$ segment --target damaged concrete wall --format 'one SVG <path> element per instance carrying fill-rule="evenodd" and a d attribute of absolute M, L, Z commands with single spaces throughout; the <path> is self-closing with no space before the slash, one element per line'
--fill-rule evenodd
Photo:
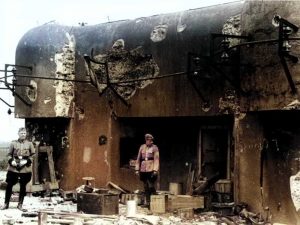
<path fill-rule="evenodd" d="M 125 50 L 125 43 L 123 39 L 119 39 L 114 42 L 110 50 L 106 54 L 102 54 L 94 56 L 94 59 L 101 63 L 109 62 L 108 67 L 106 72 L 106 67 L 102 65 L 94 63 L 88 69 L 87 67 L 88 73 L 92 80 L 92 83 L 96 86 L 99 93 L 102 95 L 108 86 L 107 82 L 118 83 L 114 88 L 119 95 L 126 100 L 130 99 L 135 93 L 139 89 L 143 89 L 147 86 L 153 83 L 155 78 L 159 75 L 159 69 L 157 65 L 151 56 L 145 55 L 141 46 L 131 50 L 132 51 Z M 109 74 L 110 80 L 107 80 L 107 71 Z"/>
<path fill-rule="evenodd" d="M 300 218 L 297 212 L 297 205 L 299 200 L 293 198 L 294 189 L 300 186 L 294 187 L 289 183 L 299 171 L 299 125 L 298 112 L 281 111 L 274 111 L 272 112 L 264 112 L 243 114 L 235 119 L 235 174 L 234 172 L 235 201 L 247 203 L 252 211 L 261 213 L 265 218 L 267 215 L 269 220 L 289 224 L 297 224 Z"/>
<path fill-rule="evenodd" d="M 282 109 L 295 100 L 297 100 L 297 95 L 293 95 L 286 76 L 278 54 L 278 43 L 269 44 L 271 43 L 251 46 L 246 46 L 241 49 L 244 62 L 249 63 L 250 67 L 241 74 L 242 87 L 248 95 L 244 100 L 242 105 L 243 111 L 252 110 Z M 261 2 L 255 1 L 247 1 L 244 6 L 242 17 L 242 34 L 247 35 L 251 35 L 255 41 L 263 40 L 278 39 L 278 26 L 274 26 L 273 17 L 277 14 L 298 26 L 300 23 L 300 19 L 298 15 L 300 4 L 296 1 L 265 1 Z M 299 75 L 299 64 L 287 60 L 288 67 L 295 83 L 296 87 L 298 86 Z M 300 48 L 299 41 L 289 41 L 292 46 L 290 54 L 298 57 Z M 299 36 L 299 33 L 289 35 L 291 37 Z"/>
<path fill-rule="evenodd" d="M 55 72 L 57 80 L 54 81 L 55 95 L 55 105 L 54 109 L 57 117 L 68 117 L 69 115 L 70 107 L 72 110 L 72 106 L 74 95 L 74 89 L 75 85 L 72 81 L 75 77 L 75 50 L 76 44 L 74 36 L 71 36 L 66 32 L 67 41 L 65 45 L 60 53 L 55 54 L 56 72 Z M 69 80 L 64 82 L 64 79 Z"/>
<path fill-rule="evenodd" d="M 256 117 L 248 126 L 252 127 L 259 124 L 259 130 L 255 129 L 257 133 L 253 138 L 255 141 L 252 146 L 260 146 L 252 149 L 253 155 L 249 155 L 240 162 L 246 164 L 239 168 L 241 173 L 251 170 L 251 174 L 246 173 L 244 178 L 239 178 L 239 188 L 238 199 L 249 203 L 255 210 L 265 214 L 269 213 L 272 221 L 279 221 L 283 223 L 292 224 L 299 224 L 299 217 L 296 212 L 291 196 L 290 177 L 296 175 L 298 171 L 297 167 L 298 143 L 299 132 L 295 127 L 297 123 L 297 111 L 291 112 L 277 112 L 267 111 L 263 113 L 263 116 Z M 278 44 L 262 44 L 257 46 L 242 48 L 242 57 L 245 62 L 249 62 L 252 67 L 241 74 L 241 79 L 242 89 L 248 93 L 248 97 L 242 98 L 241 107 L 242 112 L 250 111 L 271 110 L 291 110 L 298 109 L 298 94 L 293 94 L 282 66 L 278 54 Z M 255 40 L 261 40 L 274 39 L 278 38 L 278 28 L 272 24 L 273 17 L 277 14 L 298 26 L 300 23 L 298 13 L 300 6 L 297 1 L 267 1 L 261 2 L 253 1 L 249 1 L 245 3 L 242 15 L 242 35 L 252 34 Z M 299 72 L 299 64 L 287 60 L 288 67 L 291 73 L 296 88 L 298 88 Z M 239 131 L 243 133 L 243 138 L 237 142 L 245 144 L 251 142 L 251 131 L 247 130 L 247 125 L 243 125 L 244 128 Z M 290 55 L 298 56 L 299 48 L 299 41 L 291 41 Z M 263 169 L 263 189 L 259 191 L 259 181 L 262 176 L 258 173 L 258 168 Z M 257 160 L 261 158 L 265 153 L 265 162 L 262 168 Z M 249 169 L 247 161 L 256 163 L 251 167 L 257 169 Z M 243 146 L 236 146 L 236 150 L 240 151 L 244 150 Z M 292 34 L 291 37 L 300 36 L 297 34 Z M 251 185 L 251 191 L 246 185 Z M 267 143 L 265 150 L 262 146 Z M 262 155 L 262 149 L 266 152 Z M 254 199 L 253 196 L 261 196 Z M 257 158 L 252 158 L 254 154 Z M 263 128 L 263 134 L 260 132 Z M 249 131 L 244 134 L 245 130 Z"/>
<path fill-rule="evenodd" d="M 16 98 L 16 109 L 15 111 L 16 117 L 24 118 L 35 117 L 70 117 L 72 114 L 74 94 L 74 82 L 71 81 L 75 79 L 75 47 L 76 45 L 74 37 L 61 27 L 56 27 L 48 26 L 42 33 L 39 29 L 30 31 L 21 39 L 17 48 L 16 57 L 16 62 L 25 65 L 33 67 L 32 74 L 28 74 L 29 78 L 21 77 L 17 77 L 17 83 L 31 85 L 31 87 L 18 87 L 16 90 L 30 106 L 24 104 L 20 99 Z"/>
<path fill-rule="evenodd" d="M 290 182 L 293 177 L 299 173 L 299 151 L 300 147 L 299 136 L 300 135 L 299 128 L 299 115 L 297 111 L 288 111 L 280 112 L 276 111 L 267 114 L 263 112 L 260 116 L 264 129 L 265 137 L 267 142 L 265 159 L 264 192 L 265 194 L 264 205 L 269 208 L 274 220 L 289 224 L 298 224 L 300 220 L 299 214 L 297 213 L 298 209 L 299 199 L 294 198 L 293 194 L 295 194 L 294 190 L 299 188 L 299 186 L 293 186 Z M 274 191 L 274 187 L 276 187 L 276 191 Z"/>
<path fill-rule="evenodd" d="M 229 101 L 229 95 L 224 95 L 223 90 L 231 86 L 218 76 L 206 81 L 201 78 L 193 78 L 198 90 L 209 99 L 210 105 L 203 105 L 203 101 L 185 74 L 187 70 L 187 53 L 192 52 L 204 55 L 209 53 L 207 42 L 211 33 L 221 33 L 225 22 L 234 16 L 240 14 L 242 4 L 234 3 L 182 12 L 137 19 L 83 27 L 74 27 L 69 35 L 70 28 L 52 24 L 45 25 L 28 32 L 22 39 L 19 44 L 16 56 L 17 63 L 34 66 L 33 76 L 42 75 L 56 80 L 43 80 L 35 79 L 37 90 L 37 96 L 31 107 L 24 106 L 17 100 L 17 110 L 20 117 L 72 117 L 67 127 L 69 134 L 69 149 L 61 157 L 69 162 L 63 170 L 64 177 L 61 182 L 63 188 L 73 188 L 82 183 L 81 178 L 85 176 L 95 176 L 97 186 L 106 184 L 111 178 L 112 174 L 122 174 L 118 164 L 119 152 L 118 117 L 154 117 L 215 115 L 220 113 L 219 99 L 224 97 L 224 101 Z M 84 58 L 85 54 L 91 56 L 94 61 L 107 62 L 108 75 L 106 70 L 91 61 L 91 67 L 93 74 L 88 69 Z M 124 176 L 113 176 L 113 182 L 122 183 Z M 99 136 L 107 136 L 107 144 L 99 144 Z M 83 82 L 73 83 L 68 80 L 91 81 L 92 85 Z M 161 76 L 175 73 L 175 75 L 160 79 L 152 79 Z M 127 108 L 121 98 L 128 102 L 131 106 Z M 65 77 L 68 81 L 58 80 Z M 106 75 L 110 76 L 109 84 Z M 20 93 L 24 90 L 19 88 Z M 28 57 L 30 50 L 32 54 Z"/>
<path fill-rule="evenodd" d="M 241 114 L 235 118 L 235 160 L 234 187 L 235 201 L 240 202 L 244 202 L 248 204 L 252 211 L 261 211 L 262 209 L 261 202 L 262 204 L 260 185 L 260 155 L 263 144 L 264 136 L 263 132 L 263 128 L 260 123 L 256 114 Z M 257 196 L 254 199 L 253 196 Z"/>

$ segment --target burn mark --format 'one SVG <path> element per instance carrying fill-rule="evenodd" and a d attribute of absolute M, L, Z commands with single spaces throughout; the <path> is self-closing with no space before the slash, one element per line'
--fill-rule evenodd
<path fill-rule="evenodd" d="M 87 68 L 93 84 L 97 87 L 99 93 L 101 94 L 105 91 L 108 86 L 108 81 L 116 92 L 126 100 L 130 99 L 135 93 L 137 89 L 142 89 L 154 82 L 153 80 L 159 73 L 159 68 L 151 56 L 143 53 L 142 47 L 138 47 L 130 51 L 125 50 L 125 43 L 123 39 L 119 39 L 112 45 L 112 49 L 105 54 L 100 54 L 93 57 L 99 62 L 108 62 L 108 71 L 105 70 L 105 66 L 91 62 L 91 68 Z M 107 79 L 107 72 L 109 76 L 109 82 Z"/>
<path fill-rule="evenodd" d="M 158 42 L 162 41 L 166 38 L 168 26 L 166 25 L 157 25 L 159 26 L 155 26 L 152 32 L 151 31 L 150 39 L 154 42 Z"/>
<path fill-rule="evenodd" d="M 30 87 L 26 87 L 26 94 L 27 96 L 30 100 L 32 102 L 36 101 L 37 97 L 37 83 L 33 80 L 31 80 L 30 83 Z"/>
<path fill-rule="evenodd" d="M 238 97 L 237 96 L 234 90 L 227 90 L 225 93 L 225 95 L 219 99 L 219 108 L 221 113 L 227 114 L 231 114 L 231 113 L 235 114 L 239 114 L 240 110 Z"/>
<path fill-rule="evenodd" d="M 55 56 L 55 62 L 57 66 L 56 73 L 56 78 L 65 79 L 71 80 L 75 78 L 75 41 L 74 36 L 70 36 L 68 33 L 66 34 L 68 41 L 64 46 L 61 53 L 57 53 Z M 70 107 L 74 97 L 74 83 L 70 81 L 56 80 L 54 83 L 54 87 L 56 90 L 56 104 L 54 108 L 57 116 L 68 116 Z"/>

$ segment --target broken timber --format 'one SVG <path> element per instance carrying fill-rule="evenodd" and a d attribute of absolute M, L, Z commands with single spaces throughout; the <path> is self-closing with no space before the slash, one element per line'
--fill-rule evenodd
<path fill-rule="evenodd" d="M 98 215 L 92 214 L 72 213 L 67 213 L 48 211 L 39 211 L 38 214 L 38 219 L 34 219 L 31 221 L 34 221 L 38 220 L 38 225 L 45 225 L 49 222 L 50 223 L 71 224 L 81 225 L 86 224 L 94 224 L 96 219 L 102 219 L 106 220 L 113 221 L 117 220 L 119 218 L 116 216 L 112 216 Z"/>

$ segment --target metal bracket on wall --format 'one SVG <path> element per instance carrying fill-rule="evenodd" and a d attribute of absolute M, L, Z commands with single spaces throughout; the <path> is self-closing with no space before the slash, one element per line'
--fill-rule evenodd
<path fill-rule="evenodd" d="M 235 59 L 230 59 L 230 52 L 229 46 L 230 42 L 229 42 L 228 38 L 243 39 L 250 40 L 250 36 L 244 36 L 221 34 L 216 34 L 212 33 L 210 41 L 210 53 L 207 57 L 199 54 L 192 53 L 188 53 L 188 77 L 193 86 L 203 101 L 207 102 L 200 90 L 197 87 L 194 80 L 196 76 L 197 77 L 203 79 L 209 79 L 212 77 L 210 73 L 215 72 L 219 74 L 241 93 L 246 94 L 241 88 L 239 83 L 229 77 L 221 66 L 237 66 L 239 67 L 243 66 L 240 62 L 239 56 L 234 58 Z M 222 38 L 220 46 L 221 49 L 219 51 L 215 51 L 214 47 L 215 45 L 215 39 Z M 217 60 L 215 56 L 220 55 L 220 60 Z M 234 64 L 230 62 L 234 60 Z"/>
<path fill-rule="evenodd" d="M 251 41 L 252 37 L 249 35 L 235 35 L 227 34 L 211 33 L 210 40 L 210 57 L 214 62 L 216 54 L 217 55 L 220 55 L 221 63 L 221 64 L 226 65 L 228 62 L 230 56 L 229 55 L 229 51 L 233 48 L 230 48 L 230 43 L 229 39 L 241 39 L 249 41 Z M 219 51 L 215 51 L 215 40 L 218 39 L 222 39 L 222 40 L 219 47 Z M 240 60 L 236 63 L 240 64 Z"/>
<path fill-rule="evenodd" d="M 295 25 L 285 19 L 280 17 L 279 15 L 275 15 L 273 19 L 273 23 L 278 24 L 278 54 L 286 76 L 291 89 L 292 93 L 296 95 L 297 91 L 294 81 L 290 72 L 288 66 L 286 59 L 287 58 L 293 62 L 293 63 L 297 63 L 298 61 L 298 57 L 291 55 L 290 52 L 291 45 L 289 43 L 289 35 L 294 32 L 294 33 L 298 32 L 299 27 Z"/>
<path fill-rule="evenodd" d="M 210 41 L 210 56 L 201 56 L 195 54 L 197 58 L 201 58 L 206 61 L 206 65 L 202 64 L 202 70 L 209 66 L 210 69 L 215 71 L 220 74 L 243 94 L 248 94 L 243 91 L 239 85 L 239 82 L 235 82 L 227 76 L 222 67 L 229 66 L 237 66 L 240 68 L 244 66 L 251 66 L 249 65 L 243 65 L 240 61 L 240 48 L 243 46 L 251 46 L 253 47 L 257 45 L 264 44 L 278 43 L 278 54 L 291 90 L 293 94 L 297 94 L 296 86 L 288 67 L 287 59 L 296 64 L 299 60 L 298 57 L 291 55 L 290 52 L 291 44 L 290 46 L 289 41 L 299 41 L 300 37 L 295 37 L 289 38 L 289 34 L 298 32 L 299 27 L 279 16 L 275 15 L 272 22 L 277 27 L 279 27 L 278 32 L 278 39 L 273 39 L 253 41 L 251 36 L 228 35 L 226 34 L 216 34 L 212 33 Z M 228 38 L 232 38 L 243 39 L 247 41 L 233 46 L 229 46 Z M 229 63 L 230 57 L 230 51 L 235 49 L 239 55 L 234 59 L 235 64 Z M 218 50 L 215 51 L 215 38 L 222 38 L 222 40 Z M 216 60 L 216 55 L 220 55 L 220 61 Z M 194 58 L 190 61 L 193 62 Z"/>
<path fill-rule="evenodd" d="M 201 99 L 205 104 L 209 104 L 209 100 L 205 98 L 201 91 L 197 86 L 195 82 L 195 79 L 196 77 L 206 79 L 204 78 L 209 78 L 206 76 L 210 76 L 208 74 L 207 68 L 203 69 L 204 68 L 202 67 L 207 65 L 204 63 L 202 63 L 202 59 L 199 55 L 192 53 L 188 53 L 188 61 L 187 76 L 190 82 L 197 93 Z"/>
<path fill-rule="evenodd" d="M 219 74 L 226 80 L 235 88 L 242 94 L 246 95 L 246 92 L 241 89 L 239 82 L 236 82 L 235 79 L 231 79 L 226 73 L 223 67 L 233 66 L 237 66 L 239 68 L 245 65 L 241 65 L 239 51 L 238 52 L 238 57 L 235 56 L 234 59 L 231 59 L 230 51 L 233 49 L 228 46 L 230 45 L 229 38 L 236 39 L 242 39 L 249 40 L 252 38 L 249 36 L 245 36 L 224 34 L 220 34 L 212 33 L 210 37 L 210 53 L 207 57 L 199 54 L 193 53 L 188 53 L 188 77 L 193 86 L 197 92 L 204 102 L 207 101 L 204 97 L 201 92 L 197 87 L 195 83 L 195 77 L 203 79 L 209 79 L 212 77 L 210 73 L 215 72 Z M 222 38 L 218 51 L 215 51 L 215 40 Z M 219 61 L 215 56 L 220 56 Z"/>
<path fill-rule="evenodd" d="M 89 70 L 93 71 L 93 74 L 95 74 L 93 69 L 91 66 L 91 62 L 103 66 L 105 70 L 106 80 L 106 84 L 105 82 L 106 87 L 100 92 L 99 91 L 100 96 L 107 90 L 109 89 L 120 99 L 122 103 L 128 107 L 131 105 L 116 91 L 116 90 L 111 82 L 109 74 L 108 66 L 108 62 L 107 61 L 103 62 L 98 61 L 94 58 L 93 53 L 93 48 L 91 51 L 91 56 L 89 56 L 85 54 L 84 57 L 86 63 L 87 63 Z M 98 84 L 96 83 L 98 82 L 96 77 L 91 77 L 92 81 L 94 82 L 92 82 L 96 88 Z"/>
<path fill-rule="evenodd" d="M 6 105 L 10 107 L 14 107 L 15 106 L 11 105 L 4 100 L 5 99 L 0 98 L 0 102 L 1 101 L 6 104 Z"/>
<path fill-rule="evenodd" d="M 15 96 L 22 101 L 25 105 L 30 106 L 31 106 L 31 103 L 28 103 L 21 95 L 16 92 L 15 87 L 17 86 L 21 86 L 32 87 L 29 85 L 25 85 L 17 84 L 17 78 L 16 80 L 17 75 L 17 71 L 20 69 L 28 71 L 31 76 L 32 72 L 32 67 L 28 66 L 19 65 L 9 64 L 5 64 L 5 68 L 4 70 L 0 70 L 0 72 L 4 72 L 4 84 L 6 88 L 2 88 L 0 89 L 5 89 L 11 91 L 13 96 Z M 10 107 L 14 107 L 10 105 L 2 99 L 0 100 Z M 12 83 L 9 83 L 9 78 L 12 77 Z"/>

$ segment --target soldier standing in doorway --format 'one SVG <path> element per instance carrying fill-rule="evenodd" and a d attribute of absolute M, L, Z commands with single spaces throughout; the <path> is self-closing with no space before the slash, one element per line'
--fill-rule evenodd
<path fill-rule="evenodd" d="M 151 195 L 156 194 L 155 183 L 157 179 L 158 172 L 159 168 L 159 150 L 157 146 L 153 144 L 154 137 L 150 134 L 146 134 L 145 137 L 145 144 L 144 144 L 140 146 L 136 162 L 135 171 L 136 169 L 136 174 L 140 176 L 140 180 L 144 183 L 144 189 L 146 197 L 146 201 L 145 205 L 149 207 L 150 203 L 150 197 Z"/>

